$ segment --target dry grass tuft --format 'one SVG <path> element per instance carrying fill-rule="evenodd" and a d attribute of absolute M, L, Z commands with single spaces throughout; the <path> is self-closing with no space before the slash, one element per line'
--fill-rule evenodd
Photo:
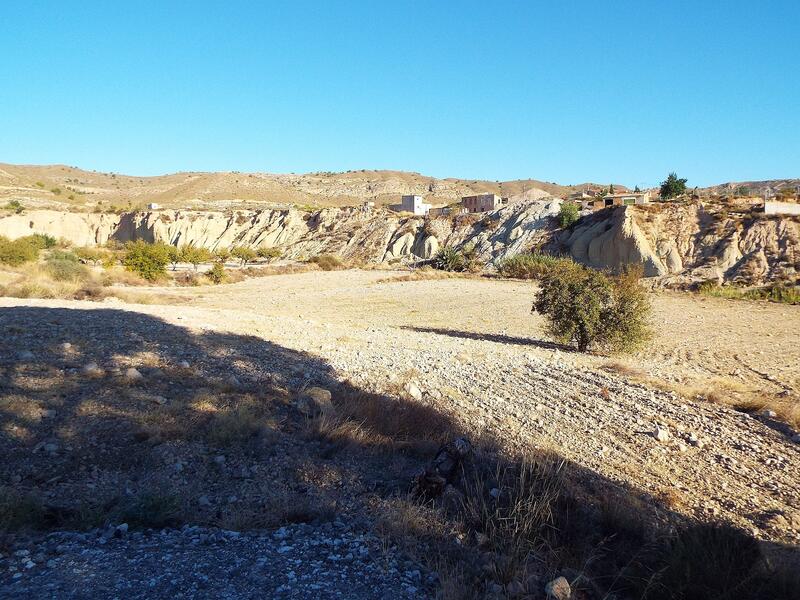
<path fill-rule="evenodd" d="M 438 280 L 451 279 L 455 278 L 476 277 L 468 273 L 462 273 L 438 270 L 428 266 L 424 267 L 410 271 L 411 272 L 401 275 L 395 275 L 377 280 L 375 284 L 403 282 L 417 281 Z"/>

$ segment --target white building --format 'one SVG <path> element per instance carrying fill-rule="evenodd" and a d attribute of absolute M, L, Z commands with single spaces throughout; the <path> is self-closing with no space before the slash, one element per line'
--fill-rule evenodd
<path fill-rule="evenodd" d="M 155 203 L 149 203 L 147 206 L 148 210 L 158 210 L 162 207 L 159 204 Z"/>
<path fill-rule="evenodd" d="M 773 202 L 769 201 L 764 203 L 764 210 L 765 214 L 770 214 L 777 215 L 781 214 L 792 215 L 800 215 L 800 203 L 782 202 Z"/>
<path fill-rule="evenodd" d="M 403 195 L 398 210 L 401 212 L 410 212 L 416 215 L 425 215 L 431 210 L 431 205 L 424 202 L 422 197 L 418 195 Z"/>

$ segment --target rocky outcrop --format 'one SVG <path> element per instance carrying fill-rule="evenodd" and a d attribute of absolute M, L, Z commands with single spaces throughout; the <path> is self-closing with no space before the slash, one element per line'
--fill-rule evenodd
<path fill-rule="evenodd" d="M 90 246 L 104 244 L 116 234 L 119 229 L 121 217 L 115 214 L 81 213 L 75 213 L 45 210 L 36 210 L 0 218 L 0 235 L 12 239 L 27 236 L 35 233 L 46 234 L 79 246 Z"/>
<path fill-rule="evenodd" d="M 243 245 L 254 247 L 280 247 L 288 258 L 301 259 L 324 253 L 332 253 L 354 262 L 398 262 L 432 258 L 442 246 L 472 247 L 481 260 L 492 266 L 503 258 L 542 247 L 551 252 L 570 254 L 577 261 L 596 268 L 618 270 L 626 265 L 641 264 L 646 276 L 660 278 L 665 284 L 707 280 L 730 281 L 752 284 L 796 278 L 800 267 L 800 220 L 790 217 L 778 217 L 725 211 L 717 207 L 672 204 L 614 208 L 586 215 L 569 230 L 558 230 L 556 219 L 561 202 L 558 198 L 517 203 L 489 213 L 446 216 L 428 218 L 403 216 L 382 208 L 357 207 L 329 208 L 307 213 L 294 208 L 251 211 L 210 211 L 166 210 L 112 214 L 78 213 L 36 210 L 0 218 L 0 235 L 13 238 L 42 232 L 81 246 L 102 244 L 110 240 L 126 241 L 140 239 L 150 242 L 162 241 L 174 245 L 193 244 L 211 249 Z"/>
<path fill-rule="evenodd" d="M 569 254 L 578 261 L 594 267 L 618 270 L 626 265 L 641 264 L 647 277 L 660 277 L 665 284 L 681 284 L 708 280 L 729 281 L 745 284 L 760 284 L 773 281 L 795 281 L 800 273 L 800 220 L 767 216 L 762 213 L 727 211 L 720 206 L 688 205 L 653 205 L 642 207 L 622 207 L 585 216 L 569 231 L 556 234 L 548 249 Z"/>

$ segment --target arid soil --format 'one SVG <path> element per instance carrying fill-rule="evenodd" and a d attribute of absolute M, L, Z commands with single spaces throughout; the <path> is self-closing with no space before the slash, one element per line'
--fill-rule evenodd
<path fill-rule="evenodd" d="M 271 398 L 306 385 L 341 383 L 365 393 L 420 395 L 423 402 L 455 414 L 469 436 L 489 433 L 510 447 L 544 449 L 562 457 L 589 480 L 611 481 L 641 499 L 654 499 L 663 508 L 688 519 L 732 523 L 775 548 L 789 549 L 800 543 L 800 446 L 793 428 L 771 413 L 737 411 L 726 405 L 728 393 L 739 395 L 741 402 L 772 400 L 796 407 L 800 385 L 800 307 L 706 298 L 662 292 L 654 296 L 654 338 L 646 350 L 626 359 L 581 355 L 547 341 L 541 317 L 530 312 L 534 284 L 478 278 L 407 280 L 401 272 L 348 270 L 256 278 L 225 286 L 169 289 L 170 304 L 132 305 L 123 303 L 0 299 L 0 315 L 15 316 L 1 324 L 23 342 L 28 339 L 33 354 L 61 353 L 58 364 L 69 377 L 79 378 L 82 366 L 96 355 L 102 366 L 138 367 L 157 389 L 141 384 L 121 393 L 113 410 L 125 412 L 125 401 L 156 407 L 181 394 L 163 361 L 201 363 L 195 341 L 202 340 L 206 376 L 224 388 L 231 373 L 239 379 L 226 384 L 260 389 L 269 383 Z M 365 484 L 364 472 L 341 464 L 313 477 L 330 480 L 317 491 L 321 502 L 331 489 Z M 222 498 L 240 485 L 245 504 L 250 494 L 235 474 L 254 465 L 236 463 L 218 486 Z M 173 470 L 187 447 L 160 444 L 163 462 Z M 189 464 L 188 486 L 226 462 L 210 456 L 200 472 Z M 47 441 L 33 425 L 29 435 L 19 421 L 21 446 Z M 63 460 L 62 449 L 41 447 L 42 461 Z M 204 502 L 200 502 L 200 524 L 217 524 Z M 408 478 L 410 465 L 399 461 L 391 477 Z M 270 413 L 277 423 L 291 419 L 282 407 Z M 101 322 L 100 309 L 125 327 Z M 61 420 L 61 430 L 79 431 L 79 424 Z M 100 491 L 121 481 L 93 481 Z M 356 510 L 365 491 L 354 493 L 351 510 Z M 669 434 L 660 441 L 653 435 L 658 426 Z M 36 374 L 26 380 L 27 390 L 36 388 Z M 297 458 L 290 469 L 310 469 Z M 67 352 L 83 352 L 69 364 Z M 31 424 L 49 418 L 27 415 Z M 250 478 L 266 486 L 262 474 Z M 86 395 L 82 411 L 92 410 Z M 57 350 L 66 341 L 73 349 Z M 74 309 L 48 313 L 49 308 Z"/>

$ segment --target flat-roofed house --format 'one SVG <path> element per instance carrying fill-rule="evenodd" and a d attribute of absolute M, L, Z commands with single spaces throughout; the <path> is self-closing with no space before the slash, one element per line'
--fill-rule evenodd
<path fill-rule="evenodd" d="M 496 194 L 490 193 L 476 195 L 463 197 L 462 198 L 462 205 L 466 208 L 468 212 L 474 213 L 483 212 L 494 210 L 501 208 L 504 204 L 502 198 Z"/>
<path fill-rule="evenodd" d="M 401 204 L 397 207 L 400 212 L 410 212 L 416 215 L 425 215 L 431 210 L 431 205 L 424 202 L 422 196 L 416 195 L 403 195 L 401 198 Z"/>
<path fill-rule="evenodd" d="M 616 206 L 643 205 L 649 203 L 650 196 L 650 192 L 626 192 L 628 193 L 607 194 L 602 197 L 596 197 L 588 199 L 582 201 L 582 208 L 590 210 L 598 210 L 609 207 Z"/>

